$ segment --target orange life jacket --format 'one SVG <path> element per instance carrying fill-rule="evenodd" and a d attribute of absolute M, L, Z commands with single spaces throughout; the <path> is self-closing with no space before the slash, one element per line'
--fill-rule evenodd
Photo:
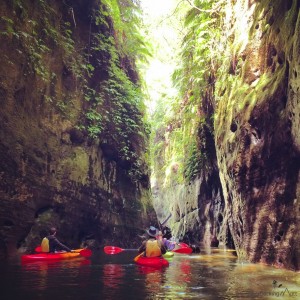
<path fill-rule="evenodd" d="M 159 241 L 155 240 L 148 240 L 146 243 L 146 257 L 157 257 L 162 255 L 161 250 L 160 244 Z"/>

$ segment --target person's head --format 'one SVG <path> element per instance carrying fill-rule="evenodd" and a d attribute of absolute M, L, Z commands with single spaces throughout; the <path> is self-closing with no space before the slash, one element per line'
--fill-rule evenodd
<path fill-rule="evenodd" d="M 156 238 L 157 234 L 158 236 L 158 231 L 154 226 L 150 226 L 148 230 L 146 230 L 146 232 L 149 236 L 150 237 Z"/>
<path fill-rule="evenodd" d="M 49 231 L 50 235 L 55 235 L 57 230 L 56 229 L 55 227 L 51 227 Z"/>
<path fill-rule="evenodd" d="M 158 231 L 156 238 L 159 240 L 163 240 L 162 239 L 163 236 L 161 231 Z"/>

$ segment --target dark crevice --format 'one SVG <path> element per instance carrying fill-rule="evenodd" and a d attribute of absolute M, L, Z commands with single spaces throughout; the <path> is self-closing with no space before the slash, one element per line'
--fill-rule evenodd
<path fill-rule="evenodd" d="M 35 217 L 36 218 L 40 217 L 39 216 L 47 211 L 52 210 L 53 208 L 53 207 L 49 205 L 41 208 L 37 211 L 36 210 Z"/>

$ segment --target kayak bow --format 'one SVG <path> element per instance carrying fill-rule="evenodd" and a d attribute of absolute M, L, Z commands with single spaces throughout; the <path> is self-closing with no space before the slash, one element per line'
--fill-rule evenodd
<path fill-rule="evenodd" d="M 170 258 L 174 256 L 174 252 L 168 251 L 164 254 L 163 253 L 163 257 L 166 258 Z"/>
<path fill-rule="evenodd" d="M 184 254 L 191 254 L 193 252 L 192 248 L 190 248 L 187 244 L 183 243 L 180 243 L 176 245 L 175 249 L 172 250 L 172 252 Z"/>

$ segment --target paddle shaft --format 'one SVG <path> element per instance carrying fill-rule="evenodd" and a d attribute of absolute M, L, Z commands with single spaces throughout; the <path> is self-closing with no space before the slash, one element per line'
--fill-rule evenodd
<path fill-rule="evenodd" d="M 138 251 L 138 249 L 124 249 L 119 247 L 113 246 L 105 246 L 104 248 L 104 252 L 107 254 L 113 255 L 114 254 L 118 254 L 124 251 Z"/>
<path fill-rule="evenodd" d="M 138 249 L 123 249 L 123 251 L 138 251 Z"/>
<path fill-rule="evenodd" d="M 165 221 L 160 224 L 161 226 L 165 225 L 170 218 L 171 218 L 172 214 L 171 212 L 170 214 Z"/>

